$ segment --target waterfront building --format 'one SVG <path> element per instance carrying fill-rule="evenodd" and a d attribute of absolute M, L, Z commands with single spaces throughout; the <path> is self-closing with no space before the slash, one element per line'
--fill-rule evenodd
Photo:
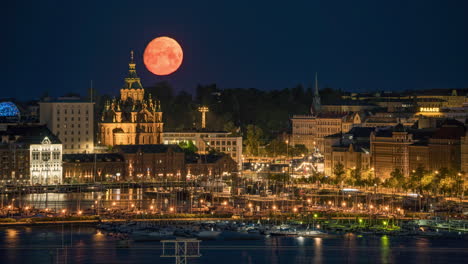
<path fill-rule="evenodd" d="M 94 103 L 83 101 L 77 97 L 61 97 L 56 100 L 53 100 L 49 98 L 39 103 L 40 113 L 40 123 L 46 125 L 60 140 L 63 144 L 63 153 L 89 153 L 94 151 Z"/>
<path fill-rule="evenodd" d="M 464 136 L 464 137 L 461 138 L 461 151 L 460 155 L 461 161 L 461 171 L 465 172 L 465 176 L 466 175 L 468 174 L 468 128 Z"/>
<path fill-rule="evenodd" d="M 159 100 L 152 98 L 151 94 L 146 95 L 140 80 L 136 72 L 136 65 L 133 60 L 133 53 L 132 51 L 128 74 L 125 79 L 125 83 L 120 92 L 120 99 L 114 99 L 106 102 L 99 124 L 100 143 L 107 146 L 124 145 L 161 144 L 163 128 L 162 113 Z"/>
<path fill-rule="evenodd" d="M 161 180 L 169 177 L 180 180 L 184 179 L 185 173 L 185 154 L 179 146 L 173 145 L 156 144 L 154 145 L 119 145 L 114 148 L 116 152 L 123 156 L 125 163 L 125 177 L 130 180 Z"/>
<path fill-rule="evenodd" d="M 197 153 L 202 154 L 206 154 L 213 150 L 218 152 L 227 153 L 240 167 L 242 164 L 242 137 L 231 136 L 229 132 L 192 131 L 186 131 L 182 132 L 163 132 L 163 144 L 178 144 L 182 142 L 187 142 L 191 141 L 197 148 Z"/>
<path fill-rule="evenodd" d="M 411 171 L 416 169 L 421 166 L 430 171 L 436 171 L 442 168 L 452 169 L 457 171 L 461 169 L 462 163 L 461 152 L 463 148 L 463 136 L 466 130 L 464 124 L 454 120 L 446 120 L 435 128 L 413 129 L 400 124 L 394 127 L 382 129 L 378 129 L 371 134 L 371 146 L 372 162 L 376 176 L 385 179 L 389 177 L 391 172 L 396 168 L 400 169 L 407 177 Z"/>
<path fill-rule="evenodd" d="M 296 145 L 303 144 L 310 150 L 318 149 L 320 152 L 324 152 L 325 146 L 324 137 L 338 133 L 344 133 L 350 130 L 352 127 L 361 125 L 365 116 L 363 113 L 353 112 L 355 113 L 319 113 L 315 116 L 309 115 L 294 115 L 292 119 L 291 118 L 292 126 L 291 145 Z"/>
<path fill-rule="evenodd" d="M 52 141 L 46 135 L 40 144 L 30 144 L 30 181 L 32 185 L 54 185 L 62 183 L 62 173 L 63 169 L 62 158 L 62 144 L 57 140 Z"/>
<path fill-rule="evenodd" d="M 121 154 L 115 153 L 109 153 L 101 154 L 94 153 L 92 154 L 63 154 L 63 171 L 64 181 L 70 183 L 98 182 L 109 181 L 119 181 L 125 179 L 125 163 L 124 158 Z"/>
<path fill-rule="evenodd" d="M 189 180 L 205 176 L 211 177 L 209 176 L 218 177 L 225 176 L 238 171 L 238 164 L 232 158 L 232 157 L 226 154 L 207 154 L 203 155 L 197 154 L 195 155 L 187 155 L 186 159 L 186 163 L 187 179 Z"/>
<path fill-rule="evenodd" d="M 38 125 L 10 125 L 4 130 L 0 132 L 1 137 L 0 152 L 1 161 L 0 168 L 0 176 L 3 184 L 54 184 L 62 182 L 62 146 L 59 140 L 46 126 Z"/>
<path fill-rule="evenodd" d="M 329 145 L 325 147 L 324 158 L 324 171 L 326 176 L 332 176 L 334 168 L 341 163 L 345 169 L 358 169 L 362 171 L 372 169 L 370 146 L 370 135 L 374 130 L 374 128 L 362 127 L 355 127 L 343 134 L 341 133 L 325 137 L 325 142 Z"/>

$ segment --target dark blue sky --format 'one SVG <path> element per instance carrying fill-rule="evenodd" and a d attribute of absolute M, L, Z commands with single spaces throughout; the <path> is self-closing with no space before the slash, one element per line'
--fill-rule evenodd
<path fill-rule="evenodd" d="M 435 1 L 426 0 L 350 1 L 317 0 L 301 1 L 107 1 L 8 1 L 2 15 L 3 34 L 1 44 L 3 60 L 1 97 L 29 98 L 40 96 L 46 89 L 54 96 L 70 91 L 84 93 L 89 86 L 90 80 L 94 80 L 94 86 L 102 92 L 117 94 L 126 74 L 130 49 L 136 50 L 137 69 L 144 85 L 149 85 L 159 80 L 167 80 L 178 90 L 193 92 L 197 84 L 217 83 L 220 88 L 241 88 L 280 89 L 301 83 L 309 85 L 313 83 L 314 72 L 318 72 L 320 84 L 351 91 L 398 90 L 432 88 L 468 88 L 468 0 Z M 141 56 L 146 44 L 155 37 L 166 35 L 175 38 L 184 49 L 184 61 L 177 73 L 164 77 L 154 76 L 144 68 Z"/>

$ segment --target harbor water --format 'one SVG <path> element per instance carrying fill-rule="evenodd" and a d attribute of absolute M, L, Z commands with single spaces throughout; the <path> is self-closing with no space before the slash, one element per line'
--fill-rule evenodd
<path fill-rule="evenodd" d="M 222 240 L 202 241 L 200 245 L 201 257 L 190 259 L 189 263 L 227 264 L 232 263 L 408 263 L 465 263 L 468 258 L 468 240 L 464 238 L 435 238 L 376 236 L 363 236 L 350 233 L 341 236 L 308 238 L 298 237 L 266 237 L 262 240 L 242 241 L 226 241 Z M 56 226 L 10 227 L 0 227 L 0 255 L 1 263 L 175 263 L 173 258 L 161 258 L 162 248 L 161 243 L 156 241 L 140 242 L 131 242 L 127 247 L 121 247 L 115 237 L 109 236 L 92 226 L 74 225 L 67 226 L 55 225 Z"/>

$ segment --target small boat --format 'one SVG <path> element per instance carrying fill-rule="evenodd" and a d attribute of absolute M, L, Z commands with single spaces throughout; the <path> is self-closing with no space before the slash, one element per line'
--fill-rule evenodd
<path fill-rule="evenodd" d="M 201 231 L 197 234 L 196 235 L 197 238 L 203 240 L 212 240 L 216 239 L 220 236 L 221 232 L 219 231 L 208 231 L 204 230 L 206 231 Z"/>
<path fill-rule="evenodd" d="M 251 232 L 245 232 L 227 231 L 223 231 L 220 236 L 222 239 L 227 240 L 260 240 L 264 238 L 264 236 L 259 233 Z"/>
<path fill-rule="evenodd" d="M 293 230 L 273 230 L 267 233 L 271 236 L 297 236 L 298 234 L 298 232 Z"/>
<path fill-rule="evenodd" d="M 131 238 L 135 241 L 158 241 L 168 239 L 175 239 L 173 232 L 167 231 L 150 232 L 146 231 L 136 231 L 131 234 Z"/>
<path fill-rule="evenodd" d="M 316 230 L 306 230 L 304 231 L 300 231 L 298 232 L 298 236 L 307 237 L 319 237 L 326 236 L 329 234 L 327 233 Z"/>

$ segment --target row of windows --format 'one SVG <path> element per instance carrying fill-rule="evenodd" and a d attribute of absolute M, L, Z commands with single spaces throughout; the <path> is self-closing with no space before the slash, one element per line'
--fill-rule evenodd
<path fill-rule="evenodd" d="M 81 135 L 81 131 L 79 129 L 77 132 L 78 135 Z M 72 131 L 74 130 L 70 131 L 70 135 L 74 135 L 74 131 Z M 88 135 L 89 133 L 88 129 L 87 131 L 86 129 L 85 134 Z M 64 131 L 64 135 L 67 135 L 68 131 Z"/>
<path fill-rule="evenodd" d="M 89 124 L 87 122 L 85 125 L 86 128 L 89 128 Z M 66 129 L 68 126 L 67 124 L 64 124 L 63 127 L 64 128 Z M 77 124 L 77 128 L 81 128 L 81 124 Z M 57 128 L 60 129 L 60 124 L 57 124 Z M 73 128 L 74 128 L 74 124 L 71 124 L 70 127 Z"/>
<path fill-rule="evenodd" d="M 64 139 L 64 142 L 68 142 L 68 138 L 66 136 Z M 71 139 L 70 137 L 70 142 L 74 142 L 75 141 L 73 137 Z M 77 141 L 78 143 L 81 142 L 81 138 L 77 138 Z M 89 138 L 86 138 L 86 142 L 90 141 L 89 140 Z"/>
<path fill-rule="evenodd" d="M 238 143 L 235 141 L 210 141 L 212 142 L 208 142 L 208 145 L 214 146 L 215 145 L 228 145 L 228 146 L 232 145 L 236 145 Z"/>
<path fill-rule="evenodd" d="M 224 152 L 228 151 L 229 152 L 238 150 L 236 148 L 236 147 L 231 148 L 229 147 L 225 148 L 227 147 L 215 147 L 216 150 Z"/>
<path fill-rule="evenodd" d="M 33 152 L 32 155 L 32 159 L 35 160 L 40 160 L 42 153 L 42 160 L 50 160 L 51 158 L 51 152 L 41 152 L 43 153 L 37 152 Z M 53 152 L 52 154 L 52 158 L 53 160 L 57 160 L 60 159 L 60 152 Z"/>
<path fill-rule="evenodd" d="M 73 149 L 76 147 L 74 147 L 75 145 L 73 144 L 69 145 L 65 144 L 64 147 L 64 149 Z M 87 144 L 85 145 L 83 145 L 87 150 L 89 147 L 89 145 Z M 78 147 L 76 148 L 81 148 L 82 145 L 80 144 L 76 145 Z"/>
<path fill-rule="evenodd" d="M 69 111 L 66 109 L 63 110 L 63 112 L 65 115 L 69 113 L 73 114 L 77 113 L 75 114 L 81 114 L 81 110 L 79 106 L 78 107 L 77 111 L 74 111 L 74 109 L 70 109 L 70 111 Z M 59 109 L 57 109 L 57 115 L 60 115 L 61 114 L 61 110 Z M 87 108 L 85 111 L 86 116 L 87 115 L 89 114 L 89 110 Z"/>
<path fill-rule="evenodd" d="M 70 121 L 75 121 L 74 117 L 72 117 L 71 116 Z M 81 117 L 77 117 L 77 121 L 81 121 Z M 85 117 L 85 121 L 89 121 L 89 117 Z M 68 118 L 66 117 L 64 117 L 64 121 L 68 121 Z M 60 122 L 60 117 L 57 117 L 57 121 Z"/>

